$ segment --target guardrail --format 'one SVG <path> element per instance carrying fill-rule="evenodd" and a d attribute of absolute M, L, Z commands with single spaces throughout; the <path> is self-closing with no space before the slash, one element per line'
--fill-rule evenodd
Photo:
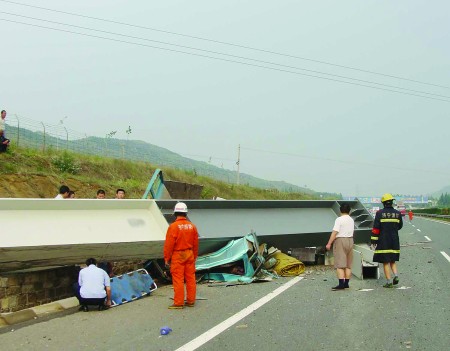
<path fill-rule="evenodd" d="M 434 214 L 418 213 L 414 213 L 414 215 L 419 216 L 435 218 L 439 218 L 450 219 L 450 215 L 440 215 Z"/>

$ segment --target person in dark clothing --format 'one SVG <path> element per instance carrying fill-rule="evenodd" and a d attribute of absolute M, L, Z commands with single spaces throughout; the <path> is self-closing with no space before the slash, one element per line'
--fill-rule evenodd
<path fill-rule="evenodd" d="M 396 262 L 399 261 L 400 255 L 400 245 L 398 232 L 403 226 L 402 216 L 400 212 L 393 208 L 394 197 L 390 194 L 384 194 L 381 200 L 383 204 L 384 208 L 376 213 L 372 231 L 371 242 L 374 252 L 373 261 L 383 263 L 384 272 L 387 282 L 383 287 L 387 288 L 391 288 L 399 283 L 398 271 Z M 391 270 L 394 276 L 393 281 L 391 278 Z"/>
<path fill-rule="evenodd" d="M 0 130 L 0 152 L 6 152 L 7 150 L 8 145 L 9 147 L 10 140 L 5 137 L 4 135 L 4 131 L 2 130 Z"/>

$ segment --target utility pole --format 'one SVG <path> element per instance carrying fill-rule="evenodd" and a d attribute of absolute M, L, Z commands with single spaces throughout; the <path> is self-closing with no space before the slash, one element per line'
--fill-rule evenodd
<path fill-rule="evenodd" d="M 238 158 L 236 163 L 237 167 L 237 185 L 241 184 L 240 183 L 240 143 L 238 146 Z"/>

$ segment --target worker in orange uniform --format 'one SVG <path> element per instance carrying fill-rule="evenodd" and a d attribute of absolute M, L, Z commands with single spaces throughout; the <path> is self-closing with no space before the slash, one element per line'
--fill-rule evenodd
<path fill-rule="evenodd" d="M 410 209 L 408 213 L 408 214 L 410 222 L 412 221 L 414 215 L 412 211 Z"/>
<path fill-rule="evenodd" d="M 188 210 L 185 203 L 180 202 L 175 205 L 174 212 L 176 219 L 169 227 L 167 231 L 164 247 L 164 258 L 166 267 L 170 267 L 174 292 L 174 302 L 168 309 L 181 309 L 185 306 L 194 307 L 196 298 L 196 289 L 195 262 L 198 256 L 198 232 L 196 226 L 186 218 Z M 185 299 L 184 292 L 184 282 L 186 282 L 186 303 L 184 303 Z"/>

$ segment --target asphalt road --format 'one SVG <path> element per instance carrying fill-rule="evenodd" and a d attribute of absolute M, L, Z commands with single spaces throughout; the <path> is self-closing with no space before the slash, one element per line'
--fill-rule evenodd
<path fill-rule="evenodd" d="M 332 270 L 319 270 L 309 274 L 254 311 L 239 320 L 239 313 L 259 299 L 271 297 L 270 293 L 290 283 L 292 278 L 283 278 L 272 282 L 232 287 L 217 287 L 199 286 L 199 295 L 208 299 L 197 303 L 196 307 L 173 311 L 167 309 L 172 295 L 171 287 L 161 287 L 152 296 L 103 312 L 94 311 L 87 313 L 70 311 L 47 320 L 0 329 L 0 350 L 176 350 L 185 345 L 185 350 L 191 350 L 189 342 L 195 339 L 199 350 L 404 350 L 445 350 L 449 348 L 450 314 L 450 262 L 441 254 L 441 250 L 450 255 L 450 225 L 414 218 L 413 225 L 406 223 L 401 233 L 401 244 L 409 244 L 401 248 L 400 273 L 400 289 L 382 289 L 383 280 L 351 280 L 351 290 L 333 292 L 329 289 L 337 282 Z M 229 318 L 235 318 L 235 323 L 225 327 L 221 333 L 211 329 Z M 159 336 L 159 328 L 167 325 L 174 330 L 167 336 Z M 210 332 L 208 341 L 208 335 L 198 339 L 204 332 Z M 360 289 L 374 289 L 367 292 Z"/>

